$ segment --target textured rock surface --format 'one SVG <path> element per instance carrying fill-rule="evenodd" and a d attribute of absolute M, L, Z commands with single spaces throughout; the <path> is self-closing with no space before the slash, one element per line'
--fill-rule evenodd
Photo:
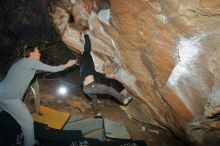
<path fill-rule="evenodd" d="M 211 127 L 211 122 L 206 118 L 218 114 L 220 108 L 219 87 L 219 76 L 220 40 L 220 0 L 169 0 L 165 1 L 155 0 L 112 0 L 108 1 L 94 0 L 77 0 L 74 4 L 66 0 L 61 0 L 60 2 L 54 3 L 51 10 L 51 14 L 55 26 L 63 40 L 74 52 L 81 53 L 83 49 L 83 45 L 80 39 L 80 28 L 83 24 L 89 26 L 95 62 L 97 71 L 104 72 L 108 76 L 116 79 L 123 83 L 127 89 L 136 99 L 125 109 L 129 115 L 143 122 L 152 124 L 156 126 L 171 130 L 177 136 L 185 140 L 187 139 L 187 134 L 192 136 L 193 130 L 192 126 L 186 126 L 197 124 L 201 126 L 205 123 Z M 205 113 L 199 124 L 191 120 L 194 118 L 198 119 L 198 115 Z M 199 142 L 204 141 L 204 134 L 203 137 L 194 137 L 192 141 Z"/>

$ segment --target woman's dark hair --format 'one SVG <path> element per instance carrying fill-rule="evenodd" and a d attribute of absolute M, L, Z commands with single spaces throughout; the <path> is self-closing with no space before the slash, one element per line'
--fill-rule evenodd
<path fill-rule="evenodd" d="M 24 57 L 29 57 L 31 52 L 33 52 L 37 46 L 37 44 L 35 43 L 32 43 L 28 44 L 28 46 L 25 46 L 24 49 Z"/>

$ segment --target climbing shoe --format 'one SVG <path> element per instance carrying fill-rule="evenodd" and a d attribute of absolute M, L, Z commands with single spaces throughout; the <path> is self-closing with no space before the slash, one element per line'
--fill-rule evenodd
<path fill-rule="evenodd" d="M 126 97 L 123 102 L 124 105 L 128 105 L 129 101 L 130 102 L 132 98 L 131 96 L 127 97 Z"/>

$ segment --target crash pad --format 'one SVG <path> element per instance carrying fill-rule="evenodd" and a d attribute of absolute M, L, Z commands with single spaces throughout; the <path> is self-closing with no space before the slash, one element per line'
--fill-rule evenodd
<path fill-rule="evenodd" d="M 62 129 L 64 125 L 69 118 L 70 117 L 70 113 L 69 113 L 58 111 L 54 109 L 44 106 L 41 105 L 40 108 L 41 113 L 43 113 L 43 115 L 40 115 L 36 113 L 33 113 L 32 115 L 34 119 L 34 121 L 45 124 L 49 127 L 51 128 L 58 129 Z"/>
<path fill-rule="evenodd" d="M 131 137 L 127 131 L 123 123 L 121 122 L 112 121 L 107 119 L 104 119 L 104 123 L 105 133 L 106 138 L 119 139 L 131 139 Z"/>
<path fill-rule="evenodd" d="M 104 134 L 103 123 L 103 119 L 97 118 L 89 118 L 85 117 L 82 115 L 71 115 L 69 119 L 66 123 L 63 128 L 63 130 L 81 130 L 84 136 L 84 137 L 89 138 L 99 139 L 100 140 L 104 140 Z"/>

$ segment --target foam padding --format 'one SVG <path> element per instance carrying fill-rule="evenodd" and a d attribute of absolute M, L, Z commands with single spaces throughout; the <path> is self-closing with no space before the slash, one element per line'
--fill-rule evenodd
<path fill-rule="evenodd" d="M 43 113 L 43 115 L 41 116 L 36 113 L 33 113 L 32 115 L 34 119 L 34 121 L 45 124 L 49 127 L 51 128 L 58 129 L 62 129 L 67 120 L 69 119 L 70 113 L 62 112 L 52 109 L 48 107 L 44 106 L 41 105 L 40 108 L 41 113 Z"/>
<path fill-rule="evenodd" d="M 104 123 L 105 133 L 106 138 L 121 139 L 131 139 L 131 137 L 128 132 L 126 128 L 122 122 L 118 122 L 109 120 L 108 119 L 104 119 Z"/>

